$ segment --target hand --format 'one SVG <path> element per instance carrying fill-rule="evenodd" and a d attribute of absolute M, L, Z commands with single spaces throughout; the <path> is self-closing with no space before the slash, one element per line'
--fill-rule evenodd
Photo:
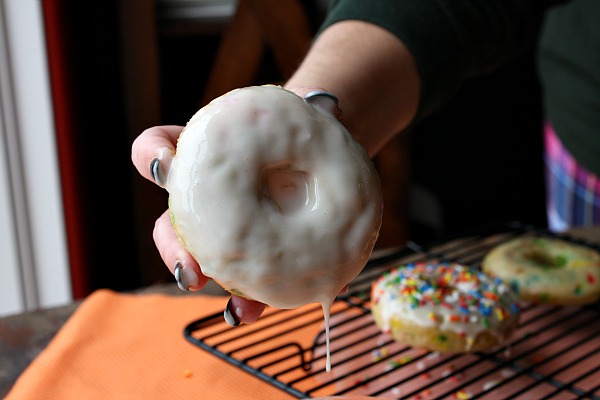
<path fill-rule="evenodd" d="M 147 129 L 134 140 L 132 147 L 132 162 L 140 174 L 145 178 L 163 187 L 165 186 L 166 172 L 169 168 L 175 153 L 177 140 L 183 128 L 182 126 L 158 126 Z M 168 209 L 157 219 L 153 232 L 154 241 L 163 261 L 174 275 L 180 288 L 195 291 L 202 289 L 210 279 L 203 275 L 199 265 L 181 244 L 171 223 Z M 236 326 L 242 323 L 251 323 L 260 317 L 266 306 L 262 303 L 232 296 L 228 303 L 225 311 L 226 321 L 231 325 Z"/>

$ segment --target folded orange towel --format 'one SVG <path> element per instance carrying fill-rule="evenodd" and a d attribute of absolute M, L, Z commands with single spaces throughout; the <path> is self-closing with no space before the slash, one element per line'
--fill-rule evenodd
<path fill-rule="evenodd" d="M 7 400 L 28 399 L 62 400 L 77 399 L 244 399 L 289 399 L 295 398 L 188 342 L 183 335 L 183 328 L 194 320 L 224 309 L 228 298 L 199 295 L 195 296 L 135 295 L 117 293 L 109 290 L 98 290 L 88 297 L 67 322 L 48 346 L 23 373 L 7 396 Z"/>

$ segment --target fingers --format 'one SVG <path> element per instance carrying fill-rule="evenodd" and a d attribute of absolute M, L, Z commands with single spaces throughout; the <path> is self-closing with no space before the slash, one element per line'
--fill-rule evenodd
<path fill-rule="evenodd" d="M 168 125 L 166 126 L 158 126 L 150 128 L 141 133 L 135 140 L 132 145 L 131 159 L 138 172 L 145 178 L 158 184 L 159 186 L 164 187 L 173 156 L 174 156 L 177 142 L 183 128 L 182 126 Z"/>
<path fill-rule="evenodd" d="M 339 294 L 340 295 L 346 294 L 348 292 L 349 288 L 349 284 L 346 284 L 341 290 Z"/>
<path fill-rule="evenodd" d="M 224 320 L 231 326 L 238 326 L 242 323 L 249 324 L 255 322 L 261 315 L 266 307 L 266 304 L 236 296 L 232 296 L 228 302 L 224 314 Z"/>
<path fill-rule="evenodd" d="M 169 212 L 167 209 L 159 218 L 156 222 L 153 232 L 154 241 L 163 261 L 174 275 L 178 286 L 183 290 L 198 291 L 206 285 L 208 278 L 202 274 L 199 265 L 183 246 L 179 240 L 171 223 Z"/>
<path fill-rule="evenodd" d="M 262 314 L 266 307 L 266 304 L 236 296 L 232 296 L 228 302 L 224 314 L 224 318 L 227 324 L 231 326 L 238 326 L 243 323 L 248 324 L 255 322 Z M 340 295 L 345 294 L 349 288 L 349 283 L 340 290 Z"/>
<path fill-rule="evenodd" d="M 174 126 L 158 126 L 147 129 L 135 139 L 132 145 L 131 159 L 135 167 L 143 177 L 164 188 L 176 147 L 177 141 L 184 127 Z M 195 291 L 202 289 L 210 279 L 203 275 L 199 265 L 191 255 L 182 245 L 171 223 L 168 209 L 156 220 L 153 232 L 153 239 L 163 261 L 173 274 L 180 289 Z M 225 311 L 226 320 L 232 325 L 236 326 L 242 323 L 251 323 L 257 320 L 265 309 L 265 304 L 241 298 L 236 296 L 232 296 Z"/>

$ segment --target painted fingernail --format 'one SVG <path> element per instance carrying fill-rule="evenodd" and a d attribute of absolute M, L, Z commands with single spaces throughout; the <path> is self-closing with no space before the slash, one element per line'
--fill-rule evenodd
<path fill-rule="evenodd" d="M 160 171 L 160 163 L 159 159 L 155 157 L 151 160 L 150 165 L 150 173 L 152 178 L 158 185 L 162 187 L 163 186 L 163 182 L 162 177 Z"/>
<path fill-rule="evenodd" d="M 337 104 L 338 104 L 338 97 L 333 94 L 329 92 L 321 90 L 315 90 L 308 93 L 304 96 L 304 100 L 308 102 L 310 102 L 315 99 L 320 97 L 324 97 L 328 98 Z"/>
<path fill-rule="evenodd" d="M 175 279 L 179 288 L 185 291 L 193 290 L 199 284 L 199 280 L 198 276 L 195 271 L 190 268 L 185 268 L 180 261 L 177 261 L 175 266 L 174 273 Z"/>
<path fill-rule="evenodd" d="M 339 118 L 341 116 L 341 112 L 338 106 L 338 98 L 331 93 L 325 91 L 318 90 L 307 93 L 303 98 L 305 102 L 311 105 L 317 109 L 321 111 L 335 116 Z"/>
<path fill-rule="evenodd" d="M 241 317 L 242 311 L 241 307 L 237 307 L 236 310 L 231 310 L 232 306 L 231 298 L 230 298 L 225 309 L 224 314 L 224 319 L 227 324 L 233 327 L 237 327 L 237 326 L 241 325 Z"/>
<path fill-rule="evenodd" d="M 155 183 L 164 188 L 167 182 L 167 178 L 173 159 L 174 154 L 172 150 L 166 147 L 162 147 L 157 151 L 157 156 L 153 158 L 150 162 L 150 174 Z"/>

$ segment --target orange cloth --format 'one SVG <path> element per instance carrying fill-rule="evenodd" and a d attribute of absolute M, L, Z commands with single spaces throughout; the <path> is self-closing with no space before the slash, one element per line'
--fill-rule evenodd
<path fill-rule="evenodd" d="M 197 296 L 169 296 L 153 294 L 136 295 L 122 294 L 100 289 L 89 296 L 61 329 L 49 345 L 21 375 L 8 395 L 7 400 L 30 399 L 61 400 L 130 399 L 290 399 L 295 398 L 188 342 L 183 335 L 183 329 L 189 323 L 203 316 L 222 311 L 227 301 L 225 297 Z"/>

